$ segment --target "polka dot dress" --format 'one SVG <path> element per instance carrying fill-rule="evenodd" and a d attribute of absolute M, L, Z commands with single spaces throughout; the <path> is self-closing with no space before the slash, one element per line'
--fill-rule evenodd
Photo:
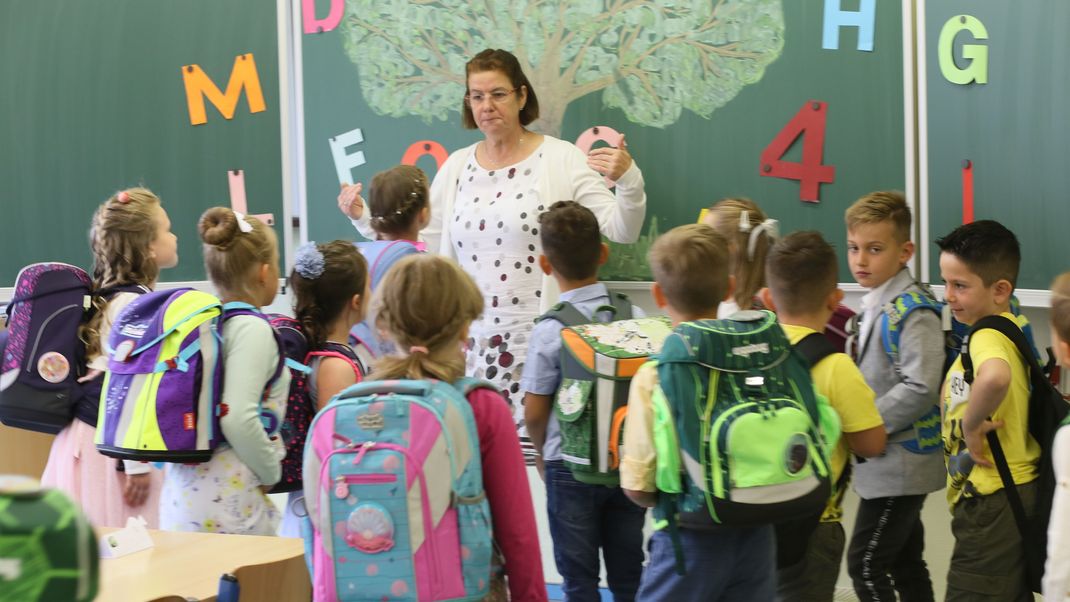
<path fill-rule="evenodd" d="M 537 261 L 541 248 L 538 235 L 538 217 L 549 203 L 535 191 L 542 154 L 541 148 L 524 160 L 512 166 L 491 170 L 484 169 L 476 162 L 474 152 L 465 167 L 459 180 L 450 233 L 456 255 L 461 265 L 475 280 L 484 297 L 485 307 L 483 317 L 472 324 L 466 374 L 493 382 L 506 394 L 513 409 L 525 454 L 530 459 L 533 449 L 523 427 L 522 392 L 519 385 L 529 337 L 539 311 L 542 277 Z"/>

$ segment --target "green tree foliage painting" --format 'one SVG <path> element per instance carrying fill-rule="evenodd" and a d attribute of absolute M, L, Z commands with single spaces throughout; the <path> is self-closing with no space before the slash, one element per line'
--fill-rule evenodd
<path fill-rule="evenodd" d="M 674 123 L 685 109 L 707 118 L 747 85 L 760 80 L 766 67 L 782 52 L 784 27 L 781 0 L 482 0 L 417 0 L 411 1 L 347 0 L 346 15 L 341 25 L 346 53 L 359 70 L 363 95 L 374 111 L 392 117 L 419 116 L 427 122 L 448 119 L 451 112 L 459 111 L 465 89 L 464 63 L 483 48 L 505 48 L 515 53 L 538 94 L 542 116 L 533 128 L 557 136 L 568 104 L 589 94 L 601 93 L 605 106 L 622 110 L 629 120 L 644 126 L 664 128 Z"/>
<path fill-rule="evenodd" d="M 604 107 L 621 110 L 628 120 L 642 126 L 664 128 L 673 125 L 685 109 L 707 119 L 748 85 L 757 82 L 783 49 L 785 28 L 781 0 L 415 0 L 408 1 L 346 0 L 346 12 L 340 28 L 346 54 L 359 71 L 361 91 L 371 109 L 381 115 L 393 117 L 417 116 L 427 123 L 449 120 L 454 112 L 459 112 L 465 89 L 464 67 L 467 60 L 485 48 L 503 48 L 515 53 L 538 95 L 541 115 L 531 129 L 559 137 L 566 109 L 575 100 L 600 92 Z M 611 262 L 602 269 L 602 278 L 618 280 L 651 280 L 645 252 L 658 234 L 657 217 L 652 216 L 646 232 L 635 245 L 612 245 Z"/>

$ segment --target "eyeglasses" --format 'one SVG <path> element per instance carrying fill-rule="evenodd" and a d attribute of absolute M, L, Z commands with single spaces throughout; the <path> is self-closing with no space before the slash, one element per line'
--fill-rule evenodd
<path fill-rule="evenodd" d="M 464 96 L 465 103 L 471 106 L 481 104 L 488 99 L 495 104 L 499 104 L 503 102 L 512 94 L 518 91 L 520 88 L 508 89 L 496 89 L 487 94 L 481 92 L 469 93 Z"/>

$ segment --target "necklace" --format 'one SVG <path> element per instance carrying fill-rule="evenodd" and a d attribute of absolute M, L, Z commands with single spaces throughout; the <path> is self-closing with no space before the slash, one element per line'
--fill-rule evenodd
<path fill-rule="evenodd" d="M 522 134 L 519 138 L 517 143 L 513 149 L 501 159 L 493 159 L 488 152 L 489 146 L 484 140 L 484 157 L 490 165 L 491 168 L 498 168 L 517 162 L 511 159 L 517 155 L 522 147 L 525 140 L 525 138 Z"/>

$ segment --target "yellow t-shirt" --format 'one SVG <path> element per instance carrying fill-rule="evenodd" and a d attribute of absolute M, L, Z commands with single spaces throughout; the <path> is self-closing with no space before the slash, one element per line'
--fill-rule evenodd
<path fill-rule="evenodd" d="M 992 421 L 1003 421 L 1004 425 L 997 432 L 1015 484 L 1029 483 L 1037 477 L 1037 463 L 1040 453 L 1039 445 L 1028 433 L 1029 379 L 1026 366 L 1014 343 L 1002 334 L 992 329 L 984 329 L 970 336 L 969 347 L 975 375 L 981 373 L 985 362 L 996 359 L 1005 361 L 1011 368 L 1011 382 L 1006 396 L 991 417 Z M 1003 486 L 996 468 L 974 466 L 963 439 L 962 422 L 969 401 L 970 385 L 966 384 L 960 356 L 952 365 L 948 372 L 943 393 L 944 403 L 942 429 L 948 475 L 947 480 L 947 500 L 952 507 L 962 498 L 987 495 L 999 491 Z M 1003 316 L 1012 319 L 1021 327 L 1029 323 L 1025 317 L 1003 312 Z M 985 455 L 992 458 L 986 442 Z"/>
<path fill-rule="evenodd" d="M 628 490 L 656 492 L 656 454 L 653 435 L 654 416 L 653 391 L 658 385 L 658 376 L 655 364 L 651 362 L 642 366 L 633 377 L 630 387 L 627 418 L 625 422 L 623 453 L 620 466 L 621 487 Z"/>
<path fill-rule="evenodd" d="M 867 384 L 863 376 L 850 357 L 843 353 L 835 353 L 825 358 L 810 370 L 817 391 L 828 399 L 829 403 L 839 416 L 843 433 L 861 432 L 884 424 L 875 404 L 875 393 Z M 832 480 L 835 485 L 849 461 L 849 448 L 845 437 L 841 437 L 833 451 L 831 462 L 833 470 Z M 842 518 L 842 500 L 846 489 L 845 485 L 833 493 L 822 516 L 822 522 L 836 522 Z M 781 324 L 790 342 L 795 345 L 806 336 L 817 331 L 806 327 L 786 324 Z"/>

